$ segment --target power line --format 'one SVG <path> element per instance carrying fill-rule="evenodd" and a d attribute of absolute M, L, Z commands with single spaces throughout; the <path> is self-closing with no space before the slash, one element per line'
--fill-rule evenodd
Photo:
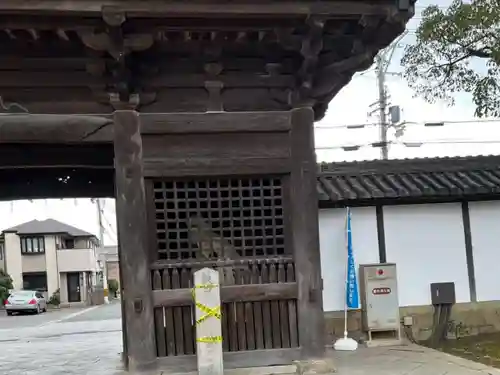
<path fill-rule="evenodd" d="M 450 125 L 469 124 L 489 124 L 496 123 L 500 122 L 500 119 L 471 119 L 469 120 L 448 120 L 433 122 L 425 122 L 405 121 L 400 124 L 395 125 L 397 126 L 413 126 L 434 127 L 438 127 Z M 369 127 L 374 127 L 380 125 L 377 123 L 360 123 L 358 124 L 336 125 L 331 126 L 327 125 L 321 125 L 315 126 L 315 129 L 321 130 L 324 129 L 347 129 L 351 130 L 358 129 L 363 129 Z"/>
<path fill-rule="evenodd" d="M 104 221 L 105 221 L 109 228 L 111 233 L 114 237 L 115 238 L 117 238 L 117 234 L 114 228 L 110 223 L 106 217 L 104 211 L 102 216 Z"/>
<path fill-rule="evenodd" d="M 363 148 L 371 147 L 372 148 L 380 148 L 385 147 L 388 145 L 399 145 L 404 146 L 410 148 L 416 148 L 427 145 L 440 144 L 500 144 L 500 140 L 429 140 L 425 141 L 390 141 L 385 143 L 381 142 L 375 142 L 363 144 L 353 145 L 336 146 L 322 147 L 316 147 L 316 151 L 340 150 L 347 151 L 357 151 Z"/>
<path fill-rule="evenodd" d="M 101 242 L 101 246 L 104 246 L 104 235 L 106 235 L 112 240 L 117 238 L 116 232 L 113 227 L 107 219 L 104 209 L 105 201 L 101 201 L 100 199 L 96 199 L 92 198 L 91 202 L 96 204 L 98 218 L 99 232 L 99 238 Z M 106 223 L 109 229 L 105 229 L 104 223 Z"/>

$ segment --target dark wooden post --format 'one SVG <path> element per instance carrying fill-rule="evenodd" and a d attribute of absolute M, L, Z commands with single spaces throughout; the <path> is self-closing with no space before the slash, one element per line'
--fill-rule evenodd
<path fill-rule="evenodd" d="M 125 315 L 124 317 L 127 328 L 127 341 L 126 345 L 129 369 L 134 370 L 147 369 L 156 363 L 156 350 L 151 282 L 150 277 L 146 219 L 145 188 L 143 175 L 142 144 L 139 113 L 132 109 L 116 105 L 114 115 L 114 141 L 116 184 L 116 207 L 118 230 L 119 235 L 120 263 L 122 278 Z"/>
<path fill-rule="evenodd" d="M 120 303 L 121 307 L 122 329 L 122 343 L 123 345 L 122 360 L 125 368 L 128 369 L 129 365 L 128 364 L 128 359 L 127 336 L 126 313 L 125 305 L 123 281 L 123 273 L 121 265 L 119 268 L 120 288 L 120 296 L 121 300 Z M 118 241 L 118 255 L 119 265 L 122 264 L 122 253 L 120 249 L 120 244 Z M 120 236 L 120 232 L 117 229 L 117 236 L 119 241 Z"/>
<path fill-rule="evenodd" d="M 292 237 L 296 268 L 296 278 L 298 285 L 299 342 L 302 349 L 302 355 L 303 359 L 324 357 L 324 317 L 323 312 L 321 268 L 319 242 L 318 203 L 316 180 L 317 169 L 314 142 L 314 114 L 312 108 L 299 108 L 292 111 L 291 149 L 292 161 L 292 169 L 290 179 L 290 192 L 292 215 L 291 223 Z"/>

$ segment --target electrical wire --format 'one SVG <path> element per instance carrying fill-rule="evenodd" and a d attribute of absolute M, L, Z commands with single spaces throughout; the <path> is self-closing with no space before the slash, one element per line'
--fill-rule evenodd
<path fill-rule="evenodd" d="M 106 217 L 104 210 L 101 209 L 102 216 L 103 220 L 108 226 L 111 233 L 114 237 L 115 238 L 117 238 L 117 236 L 116 232 L 113 227 L 110 223 Z"/>
<path fill-rule="evenodd" d="M 407 326 L 403 325 L 403 332 L 408 340 L 412 343 L 414 344 L 418 344 L 417 340 L 416 340 L 411 326 Z"/>
<path fill-rule="evenodd" d="M 378 148 L 391 145 L 399 145 L 411 148 L 419 147 L 427 145 L 438 144 L 500 144 L 500 140 L 430 140 L 426 141 L 409 141 L 403 142 L 399 141 L 395 142 L 394 141 L 384 142 L 374 142 L 365 144 L 336 146 L 322 147 L 315 147 L 316 151 L 336 150 L 351 151 L 357 151 L 363 148 L 371 147 L 374 148 Z"/>
<path fill-rule="evenodd" d="M 101 208 L 100 209 L 101 218 L 104 223 L 107 224 L 108 228 L 105 228 L 102 224 L 102 228 L 104 232 L 104 235 L 109 236 L 107 237 L 113 241 L 111 242 L 116 242 L 117 236 L 117 234 L 113 226 L 111 225 L 109 220 L 107 219 L 105 211 L 104 210 L 105 202 L 103 199 L 103 203 Z M 92 197 L 90 201 L 94 204 L 96 204 L 97 200 L 97 199 Z"/>
<path fill-rule="evenodd" d="M 450 321 L 452 306 L 451 304 L 440 304 L 438 305 L 434 305 L 433 323 L 431 336 L 426 342 L 427 346 L 434 348 L 439 348 L 446 339 L 448 329 Z"/>
<path fill-rule="evenodd" d="M 500 119 L 472 119 L 468 120 L 447 120 L 431 122 L 427 122 L 405 121 L 400 124 L 390 125 L 390 127 L 394 127 L 403 126 L 407 127 L 410 126 L 439 127 L 448 125 L 471 124 L 485 124 L 500 123 Z M 381 123 L 364 123 L 341 125 L 318 125 L 313 128 L 318 130 L 325 129 L 348 129 L 350 130 L 367 128 L 368 127 L 379 127 Z"/>

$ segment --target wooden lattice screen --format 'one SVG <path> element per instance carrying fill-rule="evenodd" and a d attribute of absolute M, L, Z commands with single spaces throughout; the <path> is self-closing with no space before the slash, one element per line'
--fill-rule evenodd
<path fill-rule="evenodd" d="M 154 204 L 157 259 L 152 271 L 153 289 L 165 291 L 192 288 L 192 276 L 195 271 L 207 265 L 219 269 L 223 286 L 239 286 L 256 284 L 295 283 L 295 264 L 286 246 L 286 190 L 279 176 L 253 178 L 219 178 L 188 180 L 168 180 L 154 181 L 152 191 Z M 296 298 L 274 299 L 269 300 L 224 302 L 222 308 L 223 347 L 225 351 L 239 351 L 278 348 L 299 347 Z M 195 353 L 193 318 L 193 305 L 189 303 L 155 306 L 155 320 L 158 356 L 175 356 Z"/>
<path fill-rule="evenodd" d="M 156 213 L 156 228 L 158 248 L 158 259 L 178 260 L 183 259 L 235 259 L 241 257 L 255 257 L 285 255 L 284 215 L 283 208 L 283 190 L 280 178 L 270 178 L 208 179 L 189 181 L 160 181 L 154 183 L 154 197 Z"/>

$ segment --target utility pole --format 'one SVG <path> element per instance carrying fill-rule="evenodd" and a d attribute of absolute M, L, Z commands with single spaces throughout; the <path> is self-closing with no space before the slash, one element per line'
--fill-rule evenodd
<path fill-rule="evenodd" d="M 104 296 L 105 303 L 109 303 L 109 298 L 107 295 L 107 262 L 106 255 L 104 251 L 104 238 L 103 213 L 103 209 L 101 203 L 101 201 L 98 197 L 95 201 L 97 210 L 98 223 L 99 227 L 99 256 L 103 262 L 102 279 L 103 287 L 105 291 Z"/>
<path fill-rule="evenodd" d="M 104 229 L 102 217 L 102 209 L 101 202 L 99 198 L 97 198 L 96 201 L 97 212 L 98 216 L 99 234 L 100 247 L 103 248 L 104 246 Z"/>
<path fill-rule="evenodd" d="M 385 160 L 388 159 L 388 154 L 387 135 L 388 127 L 386 115 L 387 111 L 387 95 L 385 85 L 386 65 L 384 59 L 384 55 L 376 55 L 376 71 L 377 75 L 378 95 L 379 122 L 380 142 L 382 143 L 381 152 L 381 159 Z"/>
<path fill-rule="evenodd" d="M 386 75 L 400 75 L 396 73 L 387 72 L 395 51 L 399 46 L 399 42 L 406 36 L 407 32 L 406 31 L 401 35 L 388 47 L 377 55 L 375 59 L 376 65 L 377 84 L 378 90 L 378 102 L 377 100 L 379 116 L 379 140 L 382 144 L 381 149 L 381 159 L 385 160 L 388 159 L 388 145 L 387 134 L 389 126 L 390 126 L 387 120 L 387 115 L 388 99 L 385 81 Z"/>

